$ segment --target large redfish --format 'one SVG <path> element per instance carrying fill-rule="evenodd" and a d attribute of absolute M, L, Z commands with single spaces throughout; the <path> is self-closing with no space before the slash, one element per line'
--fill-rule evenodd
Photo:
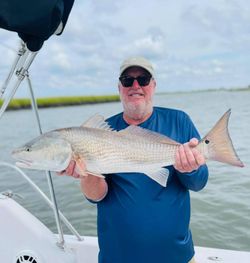
<path fill-rule="evenodd" d="M 88 173 L 98 176 L 104 174 L 138 172 L 145 174 L 163 186 L 166 186 L 168 174 L 168 170 L 162 167 L 174 164 L 175 158 L 175 153 L 180 144 L 165 136 L 137 126 L 132 125 L 125 129 L 118 132 L 111 129 L 102 116 L 96 114 L 80 127 L 74 127 L 59 129 L 45 133 L 13 151 L 12 156 L 18 160 L 17 165 L 24 168 L 55 171 L 63 171 L 69 164 L 70 160 L 75 160 L 77 168 L 80 174 L 84 176 Z M 208 159 L 243 167 L 243 164 L 238 157 L 233 147 L 228 131 L 228 121 L 230 114 L 230 110 L 228 110 L 205 137 L 197 144 L 197 149 Z"/>

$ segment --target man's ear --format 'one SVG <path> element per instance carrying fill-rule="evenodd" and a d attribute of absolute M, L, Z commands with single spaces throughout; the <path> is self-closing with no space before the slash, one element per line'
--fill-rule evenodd
<path fill-rule="evenodd" d="M 154 79 L 152 80 L 154 84 L 154 90 L 156 87 L 156 80 Z"/>
<path fill-rule="evenodd" d="M 121 88 L 121 83 L 119 81 L 118 86 L 118 90 L 120 94 L 120 91 L 122 87 Z"/>

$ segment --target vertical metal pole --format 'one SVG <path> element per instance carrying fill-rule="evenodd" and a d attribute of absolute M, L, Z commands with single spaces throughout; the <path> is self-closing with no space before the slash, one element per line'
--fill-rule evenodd
<path fill-rule="evenodd" d="M 16 69 L 21 57 L 23 56 L 26 51 L 26 49 L 25 45 L 22 40 L 21 43 L 21 45 L 18 51 L 18 53 L 13 64 L 12 65 L 11 69 L 1 89 L 0 96 L 0 98 L 2 98 L 5 91 L 15 71 L 15 69 Z"/>
<path fill-rule="evenodd" d="M 0 119 L 2 116 L 9 104 L 21 82 L 22 82 L 26 75 L 28 70 L 34 59 L 37 54 L 37 52 L 32 52 L 27 50 L 19 60 L 18 65 L 21 64 L 21 68 L 16 71 L 17 79 L 15 83 L 11 89 L 10 90 L 8 95 L 4 101 L 2 106 L 0 110 Z M 5 87 L 4 87 L 5 89 L 7 88 Z"/>
<path fill-rule="evenodd" d="M 38 52 L 32 52 L 27 49 L 26 45 L 22 40 L 20 49 L 9 74 L 6 79 L 2 88 L 1 87 L 0 96 L 1 99 L 14 73 L 16 74 L 17 78 L 2 106 L 0 109 L 0 118 L 2 116 L 20 84 L 26 76 L 28 82 L 29 90 L 30 88 L 31 97 L 33 112 L 35 113 L 35 117 L 37 121 L 39 132 L 39 134 L 42 134 L 42 131 L 36 102 L 31 83 L 28 73 L 28 70 Z M 51 173 L 47 170 L 46 173 L 51 197 L 54 208 L 54 212 L 59 236 L 59 242 L 57 243 L 59 247 L 64 248 L 64 238 L 57 204 L 52 179 Z"/>
<path fill-rule="evenodd" d="M 46 171 L 46 174 L 48 182 L 50 193 L 52 201 L 54 208 L 54 213 L 59 236 L 59 241 L 57 244 L 60 248 L 64 248 L 63 246 L 65 241 L 64 240 L 63 232 L 61 222 L 59 215 L 59 212 L 56 199 L 55 193 L 53 185 L 51 173 L 50 171 Z M 26 74 L 26 77 L 27 79 L 30 92 L 31 96 L 31 101 L 34 114 L 35 112 L 35 117 L 38 125 L 39 133 L 42 134 L 42 130 L 39 116 L 38 111 L 38 109 L 34 94 L 29 76 L 27 70 Z"/>

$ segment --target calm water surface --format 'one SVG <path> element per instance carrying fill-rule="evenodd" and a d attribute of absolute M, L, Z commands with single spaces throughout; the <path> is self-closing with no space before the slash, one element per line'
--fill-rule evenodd
<path fill-rule="evenodd" d="M 210 175 L 207 187 L 198 193 L 191 192 L 192 204 L 192 213 L 191 226 L 195 245 L 240 250 L 250 251 L 250 163 L 249 159 L 250 153 L 250 92 L 231 92 L 221 91 L 219 92 L 207 92 L 179 94 L 163 94 L 155 96 L 155 105 L 176 108 L 184 110 L 190 115 L 201 135 L 205 135 L 226 110 L 232 108 L 232 113 L 229 124 L 229 130 L 237 152 L 244 163 L 245 168 L 239 168 L 213 162 L 208 163 Z M 66 177 L 60 177 L 53 174 L 53 178 L 58 204 L 60 209 L 82 235 L 96 235 L 96 207 L 85 200 L 80 191 L 78 180 Z M 6 112 L 0 122 L 0 160 L 14 163 L 10 156 L 10 152 L 13 148 L 22 144 L 38 134 L 38 130 L 32 112 L 28 110 Z M 100 113 L 107 117 L 122 110 L 120 103 L 111 103 L 92 105 L 41 109 L 40 114 L 43 131 L 70 126 L 77 126 L 89 117 L 95 113 Z M 17 173 L 9 168 L 0 167 L 0 173 L 1 179 L 0 192 L 10 189 L 23 196 L 23 200 L 17 200 L 49 227 L 53 231 L 57 231 L 52 213 L 45 203 Z M 48 195 L 47 179 L 43 172 L 25 170 L 30 178 Z M 64 232 L 69 233 L 65 227 Z"/>

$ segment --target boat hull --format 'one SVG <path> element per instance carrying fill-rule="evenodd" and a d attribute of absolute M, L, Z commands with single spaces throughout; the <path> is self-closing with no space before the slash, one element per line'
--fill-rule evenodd
<path fill-rule="evenodd" d="M 21 205 L 11 198 L 0 194 L 0 234 L 0 262 L 23 262 L 19 259 L 23 259 L 29 257 L 34 259 L 36 263 L 52 263 L 56 262 L 67 263 L 98 263 L 98 253 L 99 249 L 98 244 L 97 237 L 83 236 L 81 242 L 74 235 L 64 235 L 65 243 L 63 248 L 61 248 L 57 245 L 58 235 L 51 232 L 44 224 Z M 250 252 L 228 250 L 202 247 L 195 246 L 195 258 L 198 263 L 220 262 L 231 263 L 250 263 Z"/>

